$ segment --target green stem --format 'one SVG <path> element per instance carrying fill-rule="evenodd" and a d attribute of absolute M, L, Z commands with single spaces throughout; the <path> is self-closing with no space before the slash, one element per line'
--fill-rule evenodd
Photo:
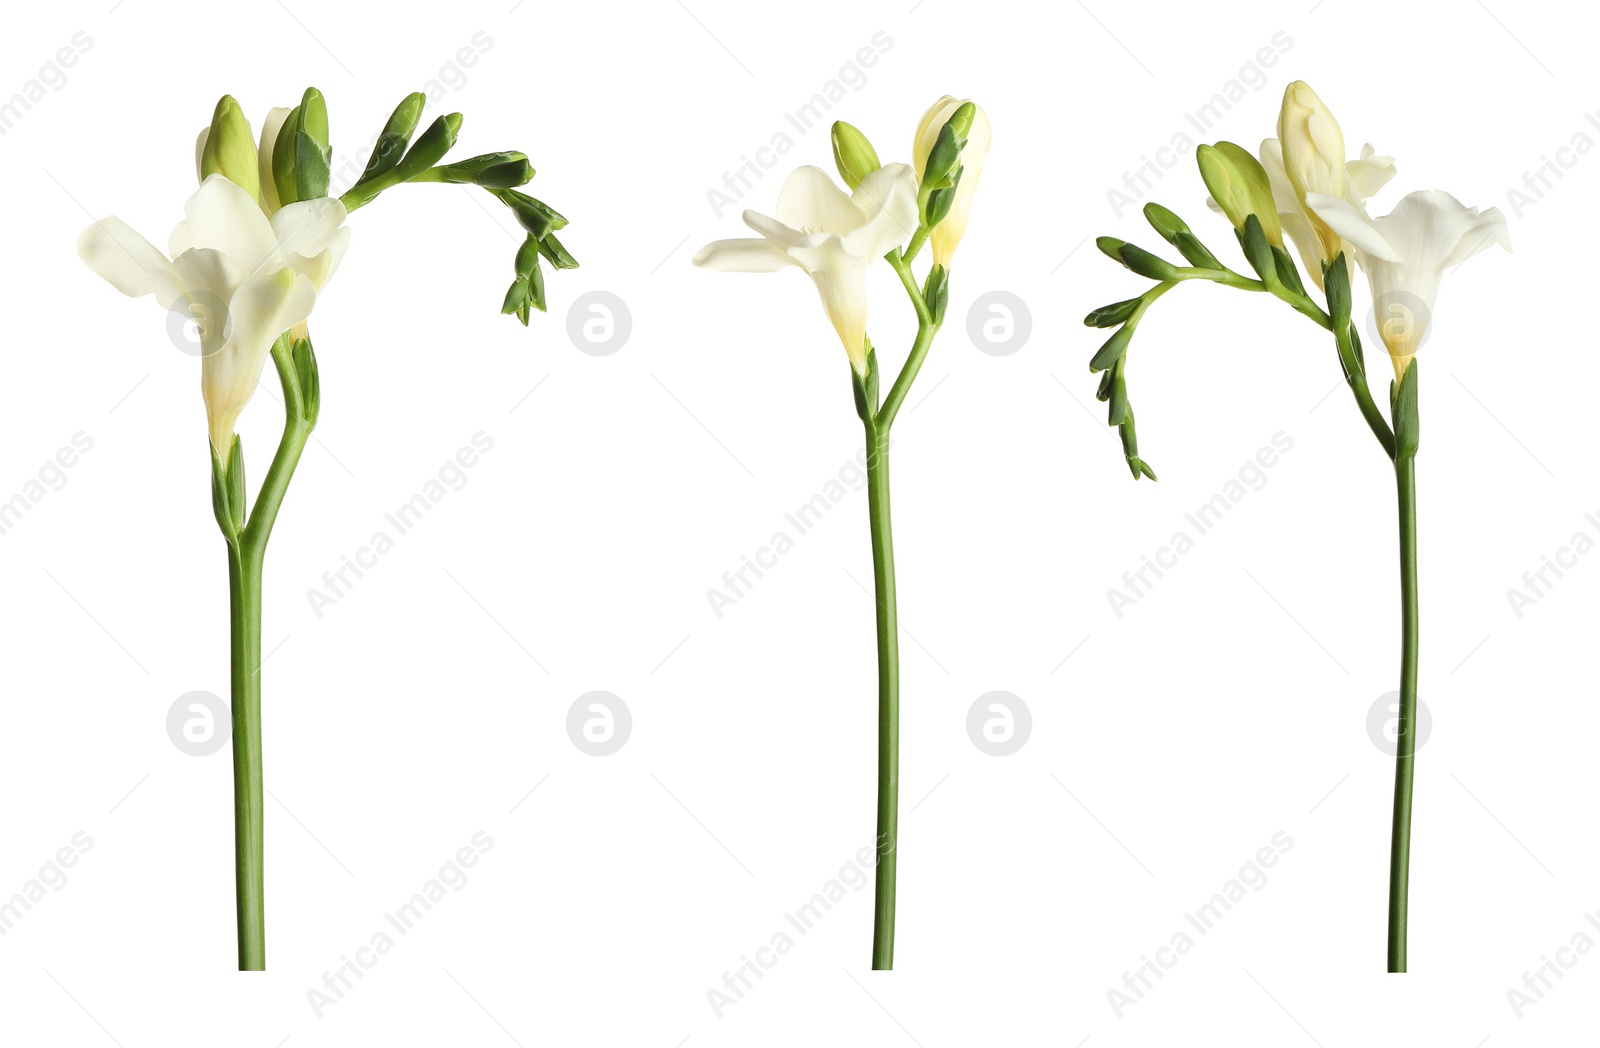
<path fill-rule="evenodd" d="M 238 970 L 265 970 L 263 867 L 263 805 L 260 715 L 261 556 L 230 542 L 228 550 L 230 601 L 232 752 L 233 750 Z"/>
<path fill-rule="evenodd" d="M 890 510 L 889 467 L 889 436 L 887 428 L 870 421 L 866 422 L 869 517 L 874 571 L 879 690 L 878 725 L 877 861 L 875 887 L 872 966 L 875 971 L 893 968 L 898 806 L 899 679 L 895 581 Z"/>
<path fill-rule="evenodd" d="M 1410 840 L 1413 792 L 1419 637 L 1416 518 L 1415 463 L 1413 454 L 1400 454 L 1395 463 L 1398 490 L 1402 608 L 1402 662 L 1400 692 L 1400 713 L 1392 827 L 1388 922 L 1388 971 L 1393 974 L 1406 972 L 1407 917 Z"/>
<path fill-rule="evenodd" d="M 918 332 L 904 364 L 874 417 L 876 428 L 887 440 L 887 434 L 922 365 L 940 325 L 936 323 L 911 270 L 909 261 L 891 252 L 887 259 L 896 271 L 914 306 L 918 320 Z"/>
<path fill-rule="evenodd" d="M 1397 455 L 1395 437 L 1387 421 L 1373 399 L 1365 372 L 1354 346 L 1350 327 L 1334 332 L 1347 383 L 1357 402 L 1360 412 L 1387 455 L 1392 459 Z"/>
<path fill-rule="evenodd" d="M 262 598 L 262 579 L 267 542 L 293 474 L 311 434 L 313 423 L 307 419 L 301 383 L 293 362 L 289 338 L 280 338 L 271 351 L 283 386 L 286 414 L 285 428 L 279 446 L 244 528 L 232 535 L 224 525 L 228 548 L 230 597 L 231 707 L 234 786 L 237 936 L 239 971 L 265 970 L 263 778 L 260 697 Z"/>

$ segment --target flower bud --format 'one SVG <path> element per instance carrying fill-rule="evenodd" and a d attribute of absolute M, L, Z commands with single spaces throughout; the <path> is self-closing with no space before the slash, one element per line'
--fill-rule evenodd
<path fill-rule="evenodd" d="M 947 268 L 967 226 L 981 171 L 991 143 L 992 130 L 986 113 L 972 101 L 958 102 L 948 95 L 932 105 L 922 118 L 916 134 L 913 155 L 923 193 L 928 194 L 928 187 L 949 178 L 955 182 L 951 189 L 935 188 L 932 192 L 952 194 L 948 201 L 940 201 L 929 211 L 928 218 L 944 213 L 933 226 L 930 239 L 935 263 Z"/>
<path fill-rule="evenodd" d="M 853 126 L 843 121 L 836 121 L 832 128 L 832 149 L 837 168 L 843 180 L 850 190 L 854 191 L 866 176 L 877 170 L 882 166 L 874 147 L 863 133 Z"/>
<path fill-rule="evenodd" d="M 1278 135 L 1283 153 L 1286 175 L 1320 242 L 1324 262 L 1336 258 L 1342 249 L 1342 239 L 1306 204 L 1308 192 L 1343 198 L 1346 173 L 1345 149 L 1341 129 L 1331 113 L 1311 88 L 1302 81 L 1295 81 L 1286 88 L 1278 124 Z"/>
<path fill-rule="evenodd" d="M 258 164 L 254 136 L 248 121 L 232 95 L 224 95 L 217 104 L 212 121 L 200 152 L 200 176 L 202 181 L 211 174 L 221 174 L 259 201 L 260 195 Z"/>
<path fill-rule="evenodd" d="M 1257 217 L 1269 242 L 1276 247 L 1283 246 L 1280 218 L 1271 190 L 1269 178 L 1259 161 L 1246 150 L 1234 143 L 1223 141 L 1212 145 L 1200 145 L 1197 150 L 1197 161 L 1201 174 L 1214 202 L 1237 230 L 1243 230 L 1247 218 L 1253 214 Z"/>

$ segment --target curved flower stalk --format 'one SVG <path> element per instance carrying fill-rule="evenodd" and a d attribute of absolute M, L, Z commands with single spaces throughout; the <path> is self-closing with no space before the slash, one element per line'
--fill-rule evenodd
<path fill-rule="evenodd" d="M 1363 418 L 1394 469 L 1399 511 L 1402 622 L 1400 716 L 1391 836 L 1387 961 L 1389 972 L 1406 971 L 1410 836 L 1414 771 L 1414 736 L 1420 631 L 1417 573 L 1415 461 L 1419 440 L 1417 349 L 1427 334 L 1444 273 L 1494 243 L 1511 250 L 1504 218 L 1496 208 L 1479 212 L 1441 191 L 1419 191 L 1402 198 L 1390 214 L 1371 219 L 1364 203 L 1395 175 L 1393 160 L 1366 146 L 1356 160 L 1346 160 L 1342 130 L 1310 87 L 1297 81 L 1285 93 L 1276 139 L 1263 141 L 1259 162 L 1239 145 L 1223 142 L 1198 148 L 1196 157 L 1213 206 L 1230 220 L 1253 277 L 1222 264 L 1177 215 L 1152 202 L 1144 208 L 1148 222 L 1184 258 L 1184 266 L 1112 237 L 1099 238 L 1101 251 L 1156 283 L 1140 296 L 1096 309 L 1084 319 L 1088 326 L 1117 329 L 1092 357 L 1090 370 L 1101 374 L 1099 399 L 1109 403 L 1108 422 L 1120 428 L 1126 460 L 1135 478 L 1156 476 L 1139 454 L 1126 384 L 1127 352 L 1138 323 L 1154 302 L 1180 283 L 1199 280 L 1275 296 L 1332 334 L 1341 369 Z M 1394 365 L 1387 419 L 1372 397 L 1353 309 L 1348 263 L 1352 256 L 1367 274 L 1378 330 Z M 1286 233 L 1323 296 L 1320 303 L 1311 296 L 1282 240 Z"/>
<path fill-rule="evenodd" d="M 560 270 L 578 265 L 554 234 L 567 220 L 519 189 L 534 173 L 522 153 L 495 153 L 440 166 L 460 130 L 460 114 L 441 117 L 412 142 L 425 99 L 414 93 L 393 112 L 360 179 L 340 196 L 332 196 L 327 108 L 320 92 L 311 87 L 296 107 L 271 110 L 258 143 L 234 98 L 224 95 L 195 144 L 199 184 L 163 252 L 116 217 L 102 218 L 79 236 L 79 257 L 118 290 L 132 297 L 152 296 L 160 307 L 182 315 L 197 327 L 212 468 L 213 511 L 228 548 L 238 956 L 240 971 L 265 969 L 260 695 L 262 574 L 267 543 L 294 471 L 320 415 L 320 378 L 306 322 L 349 246 L 348 214 L 405 181 L 477 184 L 511 208 L 528 234 L 515 259 L 516 278 L 501 307 L 527 324 L 530 309 L 546 309 L 541 261 Z M 242 448 L 234 426 L 255 391 L 269 356 L 281 382 L 286 414 L 284 433 L 252 506 L 248 497 Z"/>
<path fill-rule="evenodd" d="M 807 166 L 794 171 L 781 189 L 774 217 L 746 210 L 743 221 L 761 237 L 718 241 L 704 247 L 694 258 L 695 265 L 716 271 L 768 273 L 798 267 L 810 276 L 849 361 L 857 413 L 864 426 L 868 455 L 869 522 L 874 568 L 878 665 L 878 771 L 873 969 L 893 968 L 898 829 L 899 683 L 897 617 L 888 474 L 891 427 L 946 315 L 949 289 L 949 263 L 966 227 L 978 174 L 989 145 L 989 122 L 979 106 L 945 97 L 927 111 L 913 139 L 914 164 L 882 164 L 865 134 L 841 121 L 832 126 L 832 144 L 836 165 L 851 194 L 842 190 L 819 168 Z M 868 311 L 867 272 L 880 257 L 897 273 L 918 320 L 918 331 L 898 375 L 882 397 L 878 358 L 867 332 Z M 932 238 L 934 262 L 920 285 L 913 274 L 912 262 Z"/>

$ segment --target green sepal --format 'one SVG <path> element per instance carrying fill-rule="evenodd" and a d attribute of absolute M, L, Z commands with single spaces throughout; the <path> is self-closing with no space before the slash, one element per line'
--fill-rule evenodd
<path fill-rule="evenodd" d="M 1304 285 L 1297 268 L 1291 256 L 1283 248 L 1274 246 L 1272 250 L 1276 261 L 1276 269 L 1281 283 L 1294 293 L 1302 296 L 1306 294 Z"/>
<path fill-rule="evenodd" d="M 948 271 L 941 265 L 935 264 L 929 271 L 922 293 L 923 300 L 929 309 L 935 325 L 942 324 L 946 313 L 948 302 Z"/>
<path fill-rule="evenodd" d="M 1097 328 L 1107 328 L 1122 324 L 1134 314 L 1143 300 L 1141 296 L 1099 307 L 1088 314 L 1084 319 L 1085 326 Z"/>
<path fill-rule="evenodd" d="M 530 234 L 519 247 L 515 259 L 515 272 L 520 277 L 526 277 L 538 268 L 540 255 L 538 238 Z"/>
<path fill-rule="evenodd" d="M 1096 246 L 1101 252 L 1121 264 L 1122 260 L 1120 253 L 1121 249 L 1127 242 L 1109 236 L 1096 237 Z"/>
<path fill-rule="evenodd" d="M 1348 327 L 1351 320 L 1352 300 L 1346 256 L 1341 252 L 1337 258 L 1323 266 L 1324 291 L 1331 322 L 1335 331 Z"/>
<path fill-rule="evenodd" d="M 302 338 L 293 341 L 292 358 L 300 390 L 302 418 L 314 428 L 320 415 L 320 380 L 318 366 L 310 339 Z"/>
<path fill-rule="evenodd" d="M 1418 403 L 1418 361 L 1413 357 L 1397 383 L 1391 386 L 1391 413 L 1395 438 L 1397 458 L 1410 458 L 1416 455 L 1420 441 L 1420 427 Z"/>
<path fill-rule="evenodd" d="M 870 422 L 877 409 L 879 402 L 879 370 L 877 365 L 875 349 L 867 339 L 867 374 L 864 378 L 851 366 L 852 386 L 855 405 L 859 417 L 865 422 Z"/>
<path fill-rule="evenodd" d="M 579 263 L 566 249 L 554 235 L 547 235 L 539 240 L 539 253 L 556 269 L 560 270 L 578 268 Z"/>
<path fill-rule="evenodd" d="M 1106 373 L 1113 376 L 1107 399 L 1109 403 L 1108 414 L 1108 425 L 1119 426 L 1126 420 L 1128 405 L 1126 385 L 1119 366 Z"/>
<path fill-rule="evenodd" d="M 520 225 L 531 235 L 541 239 L 567 226 L 567 219 L 536 198 L 512 189 L 495 191 L 496 196 L 512 210 Z"/>
<path fill-rule="evenodd" d="M 212 491 L 214 516 L 225 537 L 232 541 L 244 530 L 246 501 L 243 454 L 240 437 L 235 433 L 231 447 L 228 465 L 225 469 L 216 450 L 208 441 L 212 464 Z"/>
<path fill-rule="evenodd" d="M 1160 257 L 1133 244 L 1124 244 L 1119 253 L 1119 258 L 1128 269 L 1139 275 L 1163 282 L 1178 279 L 1176 268 Z"/>
<path fill-rule="evenodd" d="M 1220 262 L 1192 232 L 1185 231 L 1175 237 L 1173 243 L 1176 248 L 1191 265 L 1195 267 L 1220 270 L 1224 268 Z"/>
<path fill-rule="evenodd" d="M 1244 227 L 1238 233 L 1241 246 L 1249 263 L 1261 279 L 1270 285 L 1277 283 L 1277 263 L 1270 244 L 1266 237 L 1259 218 L 1252 213 L 1246 219 Z"/>
<path fill-rule="evenodd" d="M 311 200 L 326 196 L 330 180 L 330 160 L 311 136 L 302 131 L 297 133 L 294 140 L 294 174 L 297 200 Z"/>
<path fill-rule="evenodd" d="M 508 289 L 504 298 L 501 311 L 502 315 L 515 315 L 526 327 L 528 322 L 528 310 L 531 296 L 530 279 L 525 276 L 519 276 Z"/>
<path fill-rule="evenodd" d="M 953 205 L 956 189 L 964 169 L 958 167 L 951 178 L 948 186 L 934 189 L 927 195 L 927 202 L 922 219 L 922 224 L 930 229 L 936 226 L 947 216 Z"/>

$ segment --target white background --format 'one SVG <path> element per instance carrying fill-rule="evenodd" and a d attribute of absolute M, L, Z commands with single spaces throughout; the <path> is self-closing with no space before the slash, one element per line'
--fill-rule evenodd
<path fill-rule="evenodd" d="M 1518 1019 L 1506 993 L 1588 925 L 1600 859 L 1592 830 L 1596 557 L 1585 558 L 1518 619 L 1506 592 L 1582 530 L 1596 537 L 1588 255 L 1600 160 L 1567 151 L 1598 102 L 1588 24 L 1568 5 L 1359 3 L 1198 5 L 859 3 L 772 7 L 715 0 L 626 4 L 207 4 L 106 1 L 12 10 L 0 40 L 0 97 L 19 89 L 80 31 L 93 45 L 1 139 L 8 336 L 0 399 L 0 498 L 16 494 L 79 431 L 94 445 L 0 542 L 5 708 L 0 897 L 20 890 L 80 830 L 93 845 L 0 942 L 6 1041 L 24 1045 L 689 1044 L 1482 1045 L 1572 1044 L 1592 1029 L 1600 956 L 1587 955 Z M 312 83 L 328 96 L 336 159 L 356 162 L 400 96 L 432 89 L 429 114 L 465 113 L 458 154 L 525 149 L 583 267 L 549 279 L 550 312 L 525 329 L 497 313 L 516 243 L 503 208 L 457 187 L 405 186 L 352 216 L 353 248 L 312 317 L 325 403 L 267 557 L 264 648 L 269 973 L 242 977 L 234 967 L 230 758 L 180 753 L 164 726 L 178 695 L 227 691 L 226 574 L 211 508 L 196 360 L 175 351 L 151 302 L 123 299 L 76 260 L 77 232 L 111 213 L 163 244 L 193 186 L 193 135 L 227 91 L 258 121 Z M 1435 727 L 1418 760 L 1409 976 L 1382 974 L 1392 764 L 1367 735 L 1367 711 L 1399 678 L 1393 477 L 1341 383 L 1331 340 L 1280 303 L 1212 286 L 1184 287 L 1154 307 L 1132 348 L 1130 386 L 1157 484 L 1130 481 L 1085 364 L 1100 340 L 1081 315 L 1146 285 L 1093 250 L 1093 235 L 1158 240 L 1107 192 L 1148 162 L 1170 165 L 1153 193 L 1241 268 L 1227 225 L 1205 211 L 1192 142 L 1269 136 L 1285 83 L 1310 81 L 1341 120 L 1352 154 L 1369 140 L 1401 170 L 1372 208 L 1427 187 L 1506 211 L 1516 252 L 1483 254 L 1448 277 L 1421 368 L 1422 693 Z M 917 117 L 942 92 L 981 101 L 995 133 L 943 330 L 896 429 L 894 490 L 904 677 L 898 971 L 870 973 L 871 887 L 847 896 L 720 1018 L 706 997 L 873 837 L 875 694 L 866 499 L 854 491 L 720 619 L 706 597 L 860 448 L 844 356 L 802 275 L 708 275 L 688 263 L 700 243 L 743 234 L 738 208 L 770 210 L 789 167 L 831 164 L 825 126 L 800 134 L 784 119 L 841 74 L 853 83 L 828 114 L 866 130 L 886 160 L 906 160 Z M 306 996 L 481 829 L 494 841 L 469 876 L 320 1019 Z M 1106 595 L 1281 431 L 1294 447 L 1138 604 L 1115 616 Z M 1106 997 L 1281 830 L 1294 842 L 1265 879 L 1120 1019 Z M 307 596 L 481 430 L 494 449 L 336 605 L 314 614 Z M 567 709 L 592 689 L 622 697 L 634 727 L 620 752 L 592 758 L 567 737 Z M 1034 728 L 1014 756 L 985 756 L 967 736 L 967 709 L 993 689 L 1021 697 Z M 1011 356 L 981 353 L 966 332 L 973 300 L 998 289 L 1027 303 L 1032 334 Z M 567 335 L 568 308 L 595 289 L 626 301 L 632 334 L 613 355 L 583 353 Z M 870 329 L 887 366 L 910 340 L 910 307 L 880 266 Z M 240 427 L 258 481 L 282 421 L 272 369 Z M 707 193 L 782 131 L 793 148 L 720 217 Z M 1518 216 L 1507 194 L 1548 159 L 1571 167 Z M 1184 118 L 1241 77 L 1245 95 L 1203 136 Z M 878 33 L 891 44 L 869 68 L 846 69 Z M 1388 367 L 1368 349 L 1380 403 Z M 1251 65 L 1281 32 L 1275 65 Z"/>

